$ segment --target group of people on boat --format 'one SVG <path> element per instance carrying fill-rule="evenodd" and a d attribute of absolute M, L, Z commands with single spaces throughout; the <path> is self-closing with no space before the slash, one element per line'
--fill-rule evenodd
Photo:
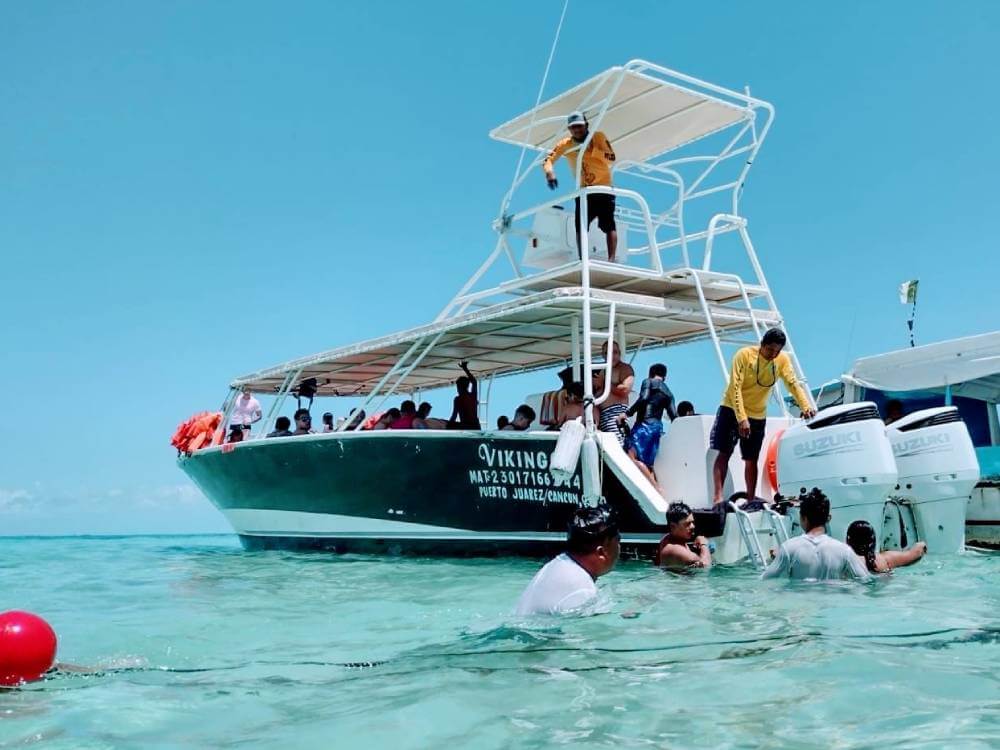
<path fill-rule="evenodd" d="M 845 542 L 832 538 L 825 531 L 830 519 L 830 501 L 821 490 L 814 488 L 798 497 L 799 522 L 804 533 L 781 544 L 776 555 L 760 576 L 765 579 L 784 579 L 810 581 L 846 580 L 870 581 L 874 576 L 891 573 L 893 569 L 913 564 L 926 555 L 927 545 L 920 541 L 906 550 L 878 552 L 875 531 L 868 522 L 859 520 L 849 525 Z M 597 579 L 613 569 L 619 558 L 621 537 L 614 512 L 606 505 L 577 508 L 569 524 L 565 551 L 551 560 L 536 573 L 519 598 L 514 613 L 519 616 L 584 612 L 598 598 Z M 711 545 L 706 537 L 698 534 L 694 512 L 685 503 L 672 503 L 666 512 L 667 532 L 660 542 L 654 560 L 655 565 L 674 571 L 706 570 L 712 567 Z"/>
<path fill-rule="evenodd" d="M 480 430 L 478 390 L 478 382 L 465 360 L 458 364 L 464 374 L 455 380 L 457 394 L 454 398 L 452 413 L 448 420 L 431 417 L 432 406 L 428 401 L 417 406 L 413 400 L 403 400 L 399 407 L 393 407 L 368 417 L 364 410 L 353 409 L 346 420 L 347 425 L 335 425 L 333 413 L 323 413 L 321 433 L 330 433 L 339 429 L 367 431 L 429 429 Z M 226 438 L 227 443 L 241 442 L 249 437 L 254 424 L 262 419 L 261 405 L 245 385 L 233 403 L 229 419 L 229 432 Z M 278 416 L 274 428 L 266 437 L 273 438 L 315 434 L 309 409 L 299 407 L 292 417 Z M 522 431 L 530 429 L 536 418 L 535 410 L 523 403 L 516 409 L 513 419 L 502 417 L 498 419 L 498 429 L 504 431 Z M 583 396 L 581 391 L 579 398 L 581 404 Z"/>
<path fill-rule="evenodd" d="M 783 350 L 787 342 L 785 334 L 777 328 L 765 332 L 758 346 L 743 347 L 733 357 L 729 379 L 713 424 L 709 445 L 718 454 L 713 466 L 713 503 L 718 512 L 723 510 L 723 490 L 732 453 L 738 443 L 745 468 L 746 497 L 756 502 L 758 463 L 766 427 L 767 401 L 779 378 L 783 381 L 806 419 L 816 414 L 807 393 L 797 379 L 790 357 Z M 849 525 L 845 541 L 834 539 L 825 532 L 830 518 L 830 502 L 822 491 L 815 488 L 796 499 L 803 534 L 783 543 L 762 577 L 816 580 L 845 579 L 865 580 L 919 560 L 926 552 L 926 543 L 920 542 L 906 550 L 878 552 L 876 533 L 869 523 L 860 519 Z M 569 526 L 566 551 L 540 569 L 520 598 L 515 612 L 520 615 L 565 612 L 582 608 L 597 596 L 596 579 L 614 568 L 620 550 L 620 534 L 611 509 L 604 505 L 577 509 Z M 621 429 L 627 416 L 636 415 L 640 417 L 630 436 L 620 438 L 635 461 L 652 466 L 661 433 L 663 412 L 673 419 L 680 415 L 672 407 L 673 396 L 665 385 L 666 367 L 655 364 L 641 385 L 639 400 L 625 409 L 622 398 L 630 392 L 634 371 L 621 363 L 616 345 L 612 350 L 611 384 L 610 413 L 606 419 L 603 407 L 599 422 L 603 430 Z M 673 570 L 706 569 L 712 567 L 711 544 L 705 536 L 697 535 L 694 511 L 684 503 L 672 503 L 666 513 L 667 531 L 655 553 L 654 564 Z"/>

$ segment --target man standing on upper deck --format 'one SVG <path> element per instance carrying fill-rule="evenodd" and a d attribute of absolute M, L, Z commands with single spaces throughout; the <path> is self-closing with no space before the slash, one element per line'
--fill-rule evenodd
<path fill-rule="evenodd" d="M 616 157 L 611 145 L 603 132 L 595 130 L 584 153 L 579 187 L 612 186 L 612 166 Z M 543 163 L 543 167 L 549 188 L 554 190 L 559 186 L 554 171 L 554 163 L 564 154 L 575 176 L 580 148 L 589 135 L 589 125 L 584 115 L 577 111 L 568 116 L 567 125 L 570 135 L 558 141 Z M 590 223 L 597 219 L 599 229 L 607 235 L 608 261 L 615 262 L 617 239 L 615 217 L 615 195 L 608 193 L 587 194 L 588 231 Z M 575 199 L 575 210 L 578 251 L 582 253 L 581 244 L 581 207 L 580 196 Z"/>
<path fill-rule="evenodd" d="M 755 498 L 758 478 L 758 461 L 766 426 L 767 401 L 778 378 L 782 379 L 806 418 L 813 416 L 815 412 L 805 391 L 797 380 L 789 355 L 781 351 L 786 343 L 786 336 L 780 329 L 773 328 L 764 333 L 759 347 L 751 346 L 742 348 L 734 355 L 729 380 L 711 432 L 710 447 L 720 452 L 713 467 L 714 485 L 714 504 L 721 503 L 729 461 L 736 443 L 740 443 L 741 454 L 745 465 L 746 492 L 749 498 Z"/>

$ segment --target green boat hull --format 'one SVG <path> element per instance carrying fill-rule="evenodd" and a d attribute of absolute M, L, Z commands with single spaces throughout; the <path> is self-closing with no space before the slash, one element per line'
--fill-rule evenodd
<path fill-rule="evenodd" d="M 557 434 L 513 433 L 487 435 L 476 433 L 420 431 L 385 431 L 258 440 L 206 449 L 180 459 L 180 466 L 229 520 L 247 549 L 320 549 L 338 552 L 395 553 L 426 555 L 543 555 L 564 548 L 566 524 L 582 500 L 582 478 L 580 472 L 563 484 L 556 483 L 548 469 Z M 625 549 L 648 557 L 664 529 L 651 521 L 609 470 L 605 472 L 603 490 L 604 499 L 618 511 Z"/>

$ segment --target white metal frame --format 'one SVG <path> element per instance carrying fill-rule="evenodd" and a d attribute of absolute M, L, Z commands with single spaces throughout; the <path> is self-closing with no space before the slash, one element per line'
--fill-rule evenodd
<path fill-rule="evenodd" d="M 552 271 L 531 273 L 522 268 L 510 240 L 531 235 L 525 226 L 542 210 L 555 203 L 565 203 L 593 193 L 611 193 L 624 204 L 617 207 L 616 220 L 622 228 L 618 252 L 626 261 L 646 256 L 646 264 L 612 266 L 627 277 L 660 279 L 688 286 L 698 304 L 708 336 L 713 344 L 724 380 L 728 378 L 728 361 L 722 345 L 746 345 L 759 341 L 763 326 L 783 322 L 748 232 L 746 219 L 739 214 L 740 197 L 748 172 L 773 122 L 774 110 L 769 103 L 751 96 L 748 89 L 742 94 L 643 60 L 634 60 L 597 78 L 585 102 L 590 116 L 590 133 L 580 147 L 582 153 L 600 127 L 626 74 L 639 74 L 664 87 L 671 87 L 742 112 L 740 119 L 641 162 L 616 163 L 614 175 L 650 182 L 674 197 L 654 212 L 641 191 L 619 187 L 597 186 L 574 190 L 549 201 L 512 212 L 510 208 L 519 189 L 538 170 L 548 151 L 542 148 L 526 167 L 522 159 L 493 226 L 498 235 L 493 251 L 437 316 L 435 323 L 445 323 L 483 307 L 511 301 L 537 292 L 539 282 L 554 276 Z M 615 338 L 615 304 L 592 298 L 594 268 L 613 268 L 582 251 L 578 264 L 583 308 L 570 327 L 571 362 L 583 381 L 587 403 L 600 404 L 608 397 L 611 377 L 606 377 L 604 392 L 595 396 L 592 386 L 594 344 L 599 340 L 610 344 Z M 369 393 L 362 407 L 369 414 L 393 394 L 440 340 L 442 333 L 417 337 Z M 705 291 L 724 289 L 731 291 L 732 311 L 742 316 L 755 341 L 735 340 L 720 334 L 713 322 L 712 301 Z M 717 268 L 716 239 L 729 233 L 737 236 L 753 274 L 749 284 L 737 274 Z M 724 200 L 703 229 L 689 230 L 684 218 L 690 205 Z M 301 361 L 288 364 L 288 373 L 259 435 L 265 436 L 283 399 L 302 373 Z M 502 282 L 481 286 L 486 275 L 503 259 L 511 266 Z M 586 199 L 581 200 L 580 248 L 589 248 L 589 222 Z M 595 304 L 608 307 L 608 329 L 595 332 L 592 322 Z M 790 339 L 786 349 L 807 394 L 809 389 Z M 629 231 L 645 236 L 644 245 L 628 248 Z M 722 164 L 733 163 L 736 177 L 720 177 Z M 591 409 L 584 410 L 588 433 L 595 431 Z M 693 249 L 703 246 L 700 263 L 693 262 Z M 578 185 L 584 159 L 579 158 L 574 183 Z M 533 117 L 529 129 L 548 120 Z M 775 398 L 785 414 L 789 413 L 783 399 Z M 687 153 L 695 147 L 704 145 L 704 153 Z M 723 144 L 710 147 L 713 136 Z M 606 375 L 610 374 L 610 359 L 604 365 Z M 596 96 L 610 82 L 603 97 Z M 726 141 L 722 131 L 733 133 Z"/>
<path fill-rule="evenodd" d="M 773 122 L 774 106 L 745 92 L 733 91 L 647 61 L 634 60 L 619 68 L 613 68 L 595 80 L 584 109 L 597 112 L 590 117 L 590 131 L 578 150 L 583 153 L 605 117 L 625 75 L 635 72 L 661 83 L 743 110 L 743 119 L 721 129 L 735 131 L 719 150 L 670 158 L 667 153 L 642 162 L 616 163 L 613 174 L 641 178 L 675 189 L 675 200 L 658 213 L 652 211 L 644 196 L 636 190 L 602 186 L 580 188 L 539 205 L 508 213 L 516 193 L 531 174 L 537 173 L 548 152 L 540 148 L 535 158 L 518 172 L 501 202 L 500 215 L 492 224 L 498 235 L 495 249 L 438 316 L 438 321 L 462 314 L 471 307 L 518 295 L 530 287 L 538 275 L 525 274 L 509 241 L 512 236 L 531 236 L 521 225 L 552 204 L 562 204 L 580 198 L 580 249 L 589 247 L 589 219 L 585 194 L 609 193 L 629 203 L 616 209 L 616 223 L 627 228 L 619 234 L 619 253 L 624 257 L 648 255 L 650 272 L 660 276 L 687 277 L 696 292 L 724 379 L 728 381 L 728 359 L 722 345 L 730 342 L 717 335 L 704 291 L 706 285 L 724 283 L 736 285 L 750 327 L 758 341 L 763 332 L 751 298 L 762 298 L 766 311 L 781 316 L 748 233 L 746 219 L 739 215 L 739 203 L 746 177 Z M 737 275 L 712 269 L 714 243 L 719 236 L 736 232 L 754 274 L 754 284 L 748 285 Z M 721 195 L 728 198 L 724 209 L 714 214 L 704 230 L 688 231 L 684 223 L 685 207 L 699 200 Z M 580 252 L 581 281 L 585 299 L 582 318 L 584 343 L 593 340 L 589 299 L 592 267 L 605 264 L 590 259 L 588 252 Z M 497 286 L 478 290 L 476 285 L 503 255 L 510 262 L 513 278 Z M 582 353 L 583 381 L 588 401 L 595 398 L 590 385 L 593 366 L 591 348 L 585 345 Z M 720 164 L 742 157 L 744 161 L 735 178 L 711 183 Z M 790 338 L 785 350 L 790 355 L 795 371 L 808 394 L 808 385 Z M 625 241 L 631 228 L 645 236 L 645 245 L 630 249 Z M 690 255 L 693 244 L 704 243 L 701 265 L 695 268 Z M 680 264 L 665 264 L 663 253 L 679 247 Z M 775 404 L 788 416 L 786 403 L 775 393 Z M 578 159 L 574 183 L 579 185 L 583 159 Z M 531 117 L 528 129 L 549 120 Z M 600 99 L 595 97 L 611 79 L 611 84 Z M 613 332 L 602 334 L 610 342 Z M 757 342 L 739 341 L 739 346 Z"/>

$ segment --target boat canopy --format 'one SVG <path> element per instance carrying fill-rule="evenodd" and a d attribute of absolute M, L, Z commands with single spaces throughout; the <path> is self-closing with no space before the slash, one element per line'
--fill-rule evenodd
<path fill-rule="evenodd" d="M 859 359 L 855 363 L 853 369 L 843 377 L 843 381 L 887 392 L 924 391 L 943 391 L 948 387 L 953 394 L 995 403 L 1000 401 L 1000 331 L 950 340 Z"/>
<path fill-rule="evenodd" d="M 619 163 L 634 162 L 640 163 L 741 122 L 753 120 L 755 107 L 770 105 L 717 87 L 711 87 L 712 93 L 686 86 L 679 82 L 697 81 L 675 73 L 679 83 L 675 83 L 642 72 L 648 64 L 636 61 L 623 66 L 615 66 L 492 130 L 490 134 L 493 139 L 539 151 L 549 151 L 557 140 L 566 134 L 566 118 L 571 112 L 581 111 L 590 119 L 597 119 L 603 109 L 608 107 L 598 125 L 613 145 Z M 721 97 L 729 95 L 734 101 L 726 101 Z M 705 83 L 697 82 L 704 89 Z"/>
<path fill-rule="evenodd" d="M 479 378 L 524 372 L 570 363 L 573 347 L 572 327 L 582 314 L 585 291 L 579 287 L 565 287 L 543 291 L 399 333 L 315 354 L 240 377 L 231 383 L 234 388 L 245 386 L 258 393 L 276 393 L 289 384 L 315 377 L 318 396 L 364 396 L 378 391 L 383 379 L 391 370 L 401 373 L 409 367 L 402 390 L 407 393 L 451 385 L 460 372 L 456 364 L 466 359 Z M 696 299 L 680 296 L 673 298 L 595 289 L 590 291 L 594 326 L 614 329 L 622 351 L 696 340 L 710 335 L 703 308 Z M 728 305 L 723 297 L 708 304 L 717 335 L 733 335 L 753 329 L 746 311 Z M 773 325 L 779 322 L 773 312 L 756 311 L 757 324 Z"/>

